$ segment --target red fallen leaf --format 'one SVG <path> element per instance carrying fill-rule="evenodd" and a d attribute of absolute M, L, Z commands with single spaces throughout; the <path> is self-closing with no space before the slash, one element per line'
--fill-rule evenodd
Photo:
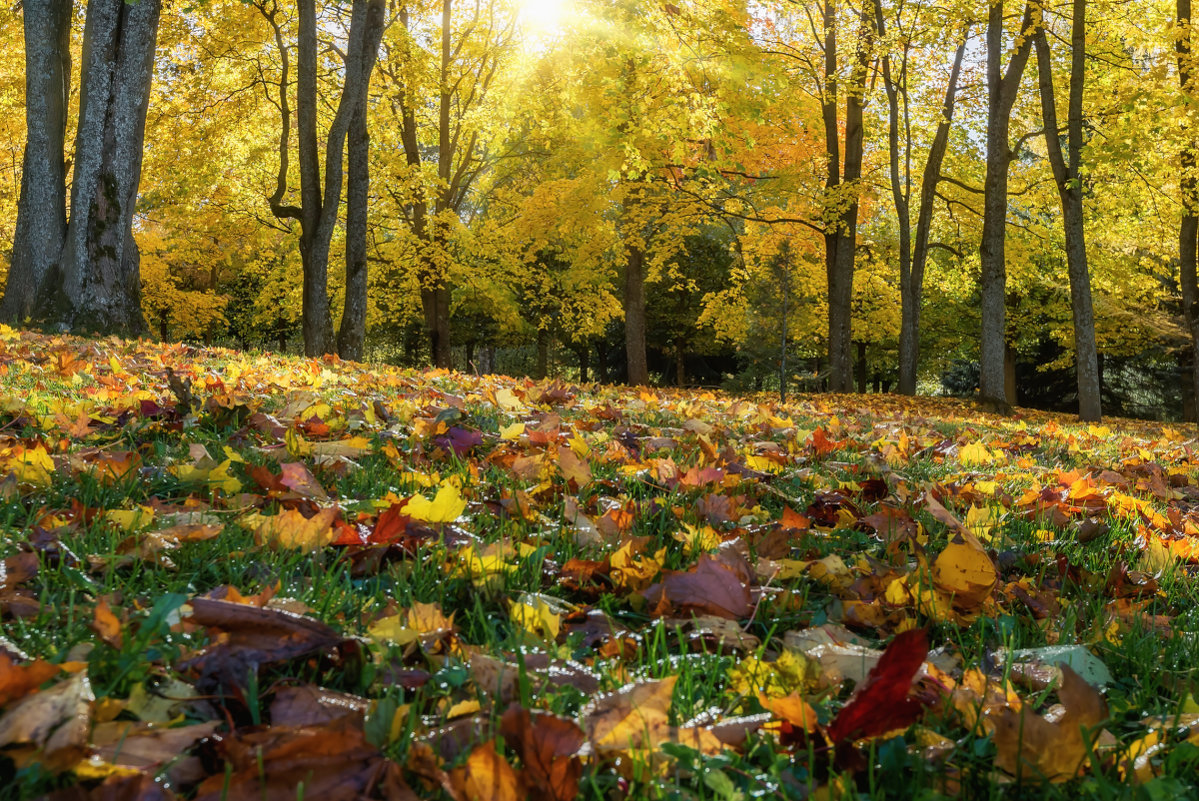
<path fill-rule="evenodd" d="M 330 725 L 315 727 L 273 726 L 267 729 L 216 738 L 216 755 L 226 761 L 228 768 L 208 777 L 198 788 L 196 801 L 283 801 L 296 798 L 296 788 L 303 782 L 305 796 L 323 801 L 353 801 L 368 796 L 383 778 L 386 764 L 378 749 L 368 744 L 362 730 L 343 720 Z"/>
<path fill-rule="evenodd" d="M 827 737 L 834 746 L 896 729 L 905 728 L 916 720 L 922 712 L 923 705 L 919 699 L 909 696 L 913 678 L 926 658 L 929 649 L 926 632 L 922 629 L 912 629 L 896 636 L 888 646 L 879 661 L 848 703 L 827 727 Z"/>
<path fill-rule="evenodd" d="M 817 456 L 823 456 L 841 449 L 845 445 L 844 441 L 833 440 L 829 439 L 827 432 L 822 428 L 818 428 L 811 434 L 811 443 L 813 450 Z"/>
<path fill-rule="evenodd" d="M 251 465 L 247 467 L 247 471 L 251 478 L 260 488 L 269 493 L 281 495 L 289 493 L 288 487 L 281 481 L 281 477 L 274 474 L 269 468 L 259 465 Z"/>
<path fill-rule="evenodd" d="M 411 517 L 400 513 L 405 503 L 394 503 L 379 515 L 374 528 L 369 537 L 369 542 L 376 544 L 389 544 L 404 538 L 408 526 L 411 521 Z"/>
<path fill-rule="evenodd" d="M 501 720 L 501 731 L 507 743 L 515 749 L 525 767 L 523 772 L 528 788 L 529 798 L 535 801 L 568 801 L 577 797 L 583 765 L 577 753 L 587 738 L 576 722 L 541 713 L 535 717 L 517 704 L 512 704 L 505 712 Z"/>
<path fill-rule="evenodd" d="M 692 489 L 702 487 L 712 483 L 722 483 L 726 472 L 719 468 L 708 466 L 703 467 L 693 466 L 677 479 L 678 486 L 685 489 Z"/>

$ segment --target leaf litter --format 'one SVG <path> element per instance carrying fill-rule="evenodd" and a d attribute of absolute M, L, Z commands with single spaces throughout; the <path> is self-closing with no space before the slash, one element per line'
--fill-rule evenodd
<path fill-rule="evenodd" d="M 1117 785 L 1184 793 L 1199 757 L 1193 578 L 1199 558 L 1199 462 L 1193 430 L 1124 420 L 1091 427 L 1039 412 L 992 418 L 957 400 L 815 395 L 786 404 L 703 391 L 633 389 L 413 371 L 113 340 L 92 341 L 3 330 L 0 334 L 0 492 L 5 500 L 0 576 L 0 778 L 25 798 L 294 798 L 297 791 L 323 798 L 566 799 L 580 797 L 901 797 L 898 791 L 980 798 L 1017 783 L 1033 798 Z"/>

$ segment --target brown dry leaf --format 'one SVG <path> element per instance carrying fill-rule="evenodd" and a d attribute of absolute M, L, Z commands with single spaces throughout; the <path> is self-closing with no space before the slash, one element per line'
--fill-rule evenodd
<path fill-rule="evenodd" d="M 299 726 L 311 726 L 328 724 L 346 717 L 360 727 L 371 704 L 365 698 L 322 688 L 314 685 L 302 685 L 293 687 L 285 687 L 277 691 L 270 707 L 270 720 L 272 725 Z"/>
<path fill-rule="evenodd" d="M 328 501 L 328 495 L 321 484 L 302 462 L 282 463 L 281 470 L 280 483 L 301 496 L 320 501 Z"/>
<path fill-rule="evenodd" d="M 54 770 L 65 770 L 80 760 L 86 754 L 91 703 L 94 699 L 86 673 L 80 672 L 46 690 L 27 696 L 10 707 L 0 720 L 0 745 L 20 766 L 37 760 Z"/>
<path fill-rule="evenodd" d="M 678 675 L 659 680 L 628 685 L 615 692 L 596 698 L 581 711 L 583 726 L 592 749 L 596 751 L 623 751 L 656 747 L 665 742 L 677 742 L 707 753 L 718 753 L 724 746 L 710 731 L 698 727 L 680 728 L 672 727 L 669 722 L 669 711 L 673 689 Z"/>
<path fill-rule="evenodd" d="M 990 596 L 998 578 L 996 570 L 988 554 L 980 547 L 973 545 L 961 534 L 955 536 L 937 558 L 932 567 L 933 580 L 938 589 L 952 596 L 954 606 L 966 610 L 976 609 Z"/>
<path fill-rule="evenodd" d="M 587 461 L 581 458 L 569 447 L 561 446 L 558 449 L 558 466 L 563 476 L 568 482 L 573 481 L 576 487 L 581 489 L 591 482 L 592 478 L 590 465 Z"/>
<path fill-rule="evenodd" d="M 242 686 L 250 674 L 265 665 L 311 655 L 322 655 L 335 651 L 356 651 L 357 642 L 342 637 L 330 627 L 320 621 L 282 610 L 203 598 L 193 598 L 189 621 L 224 634 L 200 654 L 183 663 L 180 668 L 196 670 L 202 675 L 196 686 L 203 692 L 213 691 L 221 687 Z"/>
<path fill-rule="evenodd" d="M 61 789 L 42 797 L 42 801 L 173 801 L 178 797 L 151 773 L 138 773 L 134 775 L 122 775 L 118 773 L 109 777 L 98 785 L 87 789 L 78 784 Z"/>
<path fill-rule="evenodd" d="M 6 653 L 0 651 L 0 708 L 13 701 L 25 697 L 36 690 L 43 683 L 56 675 L 60 668 L 41 659 L 20 666 Z"/>
<path fill-rule="evenodd" d="M 643 593 L 653 607 L 667 607 L 664 611 L 689 612 L 712 615 L 730 619 L 742 619 L 748 617 L 754 609 L 748 584 L 733 570 L 717 559 L 707 554 L 701 556 L 694 570 L 669 574 L 661 582 L 650 587 Z"/>
<path fill-rule="evenodd" d="M 516 750 L 524 766 L 523 776 L 530 798 L 534 801 L 570 801 L 577 797 L 583 766 L 578 753 L 587 737 L 573 721 L 546 714 L 538 714 L 535 718 L 517 704 L 513 704 L 504 713 L 501 723 L 501 731 L 506 742 Z"/>
<path fill-rule="evenodd" d="M 315 727 L 274 726 L 269 728 L 221 738 L 217 745 L 218 754 L 228 763 L 229 772 L 219 771 L 200 784 L 194 801 L 295 801 L 297 787 L 303 782 L 305 797 L 327 801 L 354 801 L 367 796 L 382 777 L 382 756 L 376 748 L 367 743 L 362 730 L 343 721 L 335 725 Z"/>
<path fill-rule="evenodd" d="M 176 728 L 165 728 L 127 721 L 114 721 L 94 725 L 91 740 L 95 754 L 109 764 L 145 770 L 151 770 L 174 760 L 199 740 L 212 735 L 220 725 L 220 721 L 212 721 Z"/>
<path fill-rule="evenodd" d="M 1099 692 L 1066 665 L 1061 665 L 1062 681 L 1057 691 L 1065 713 L 1052 721 L 1033 712 L 1026 707 L 1017 711 L 1007 706 L 990 713 L 988 718 L 994 725 L 993 739 L 997 749 L 996 766 L 1021 780 L 1061 782 L 1074 778 L 1083 767 L 1097 733 L 1093 731 L 1107 716 L 1106 704 Z"/>
<path fill-rule="evenodd" d="M 449 781 L 459 790 L 457 797 L 466 801 L 522 801 L 527 797 L 522 778 L 496 750 L 493 742 L 488 741 L 475 747 L 467 759 L 466 765 L 451 772 Z"/>

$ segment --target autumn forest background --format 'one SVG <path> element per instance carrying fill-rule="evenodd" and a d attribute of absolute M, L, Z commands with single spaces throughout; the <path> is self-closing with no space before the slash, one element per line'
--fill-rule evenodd
<path fill-rule="evenodd" d="M 736 389 L 978 394 L 985 400 L 1081 413 L 1195 419 L 1196 131 L 1189 1 L 1002 4 L 898 0 L 755 3 L 736 0 L 361 0 L 339 3 L 221 0 L 114 5 L 112 28 L 141 25 L 145 79 L 140 87 L 119 84 L 136 36 L 98 58 L 102 5 L 30 0 L 0 15 L 0 268 L 10 272 L 2 314 L 9 321 L 230 345 L 476 371 Z M 103 73 L 113 102 L 107 134 L 80 117 L 80 99 Z M 135 102 L 120 107 L 122 86 L 147 99 L 142 132 Z"/>

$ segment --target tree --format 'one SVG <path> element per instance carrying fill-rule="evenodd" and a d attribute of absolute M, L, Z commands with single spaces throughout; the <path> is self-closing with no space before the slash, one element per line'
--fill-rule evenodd
<path fill-rule="evenodd" d="M 439 0 L 426 9 L 419 2 L 401 2 L 395 36 L 384 43 L 386 57 L 382 66 L 387 110 L 399 135 L 404 164 L 390 169 L 394 179 L 388 191 L 402 220 L 416 242 L 415 267 L 425 328 L 433 364 L 439 367 L 451 367 L 451 304 L 454 286 L 449 249 L 477 180 L 487 171 L 496 155 L 489 152 L 490 138 L 481 118 L 494 83 L 512 53 L 516 39 L 515 15 L 498 0 L 476 0 L 461 11 L 452 0 Z"/>
<path fill-rule="evenodd" d="M 1084 221 L 1083 196 L 1083 180 L 1080 168 L 1083 143 L 1083 94 L 1085 74 L 1086 22 L 1086 0 L 1072 0 L 1071 51 L 1067 121 L 1067 155 L 1062 152 L 1054 92 L 1052 62 L 1044 24 L 1033 34 L 1038 63 L 1039 81 L 1046 148 L 1061 202 L 1073 321 L 1080 418 L 1085 421 L 1101 420 L 1100 385 Z"/>
<path fill-rule="evenodd" d="M 146 328 L 140 306 L 139 252 L 132 230 L 142 162 L 146 114 L 152 78 L 161 0 L 90 0 L 85 19 L 78 122 L 76 127 L 69 221 L 67 216 L 65 140 L 70 80 L 71 0 L 32 0 L 24 5 L 27 137 L 12 261 L 0 315 L 10 321 L 34 320 L 75 330 L 139 334 Z"/>
<path fill-rule="evenodd" d="M 1199 139 L 1187 124 L 1191 139 L 1182 148 L 1180 184 L 1183 208 L 1178 230 L 1179 275 L 1185 324 L 1191 339 L 1192 355 L 1191 377 L 1193 397 L 1199 398 L 1199 266 L 1199 173 Z M 1195 64 L 1194 33 L 1191 0 L 1176 0 L 1176 16 L 1180 31 L 1176 41 L 1176 51 L 1179 83 L 1183 93 L 1189 97 L 1195 93 L 1199 70 Z"/>
<path fill-rule="evenodd" d="M 289 95 L 290 54 L 276 0 L 254 4 L 272 28 L 281 61 L 277 103 L 280 112 L 279 165 L 275 190 L 269 201 L 272 212 L 278 219 L 297 219 L 301 228 L 299 243 L 303 269 L 302 325 L 305 353 L 311 356 L 331 353 L 336 349 L 331 318 L 328 288 L 328 268 L 331 240 L 339 217 L 344 169 L 344 151 L 353 118 L 363 118 L 356 124 L 350 171 L 354 179 L 351 194 L 353 236 L 365 239 L 363 196 L 368 178 L 363 152 L 368 89 L 384 27 L 385 7 L 383 0 L 353 0 L 344 58 L 343 80 L 336 112 L 325 137 L 323 182 L 318 145 L 318 27 L 315 0 L 299 0 L 296 54 L 296 109 L 300 182 L 299 206 L 286 204 L 290 155 L 291 109 Z M 365 255 L 365 243 L 347 240 L 347 291 L 354 293 L 346 304 L 341 336 L 352 357 L 360 357 L 365 323 Z"/>
<path fill-rule="evenodd" d="M 980 285 L 982 321 L 979 394 L 981 402 L 1001 411 L 1009 409 L 1013 398 L 1008 397 L 1005 365 L 1007 344 L 1005 319 L 1006 267 L 1005 244 L 1007 221 L 1009 167 L 1014 155 L 1009 138 L 1011 112 L 1031 50 L 1033 26 L 1041 24 L 1032 3 L 1026 3 L 1006 70 L 1001 67 L 1004 48 L 1004 8 L 1002 0 L 996 0 L 989 5 L 986 29 L 986 80 L 988 103 L 986 123 L 986 174 L 984 185 L 982 237 L 980 247 Z"/>
<path fill-rule="evenodd" d="M 887 97 L 888 122 L 887 133 L 891 188 L 898 226 L 898 249 L 901 307 L 898 390 L 901 394 L 914 395 L 916 391 L 920 340 L 920 319 L 923 302 L 924 276 L 928 259 L 935 201 L 954 113 L 959 79 L 966 48 L 966 35 L 955 49 L 935 131 L 927 150 L 921 181 L 914 244 L 911 229 L 911 189 L 913 149 L 909 84 L 912 40 L 903 27 L 902 4 L 896 10 L 896 28 L 901 44 L 897 66 L 893 64 L 893 52 L 884 51 L 881 60 L 884 87 Z M 876 19 L 880 37 L 886 39 L 886 23 L 882 0 L 875 0 Z M 901 147 L 901 127 L 904 134 Z"/>

